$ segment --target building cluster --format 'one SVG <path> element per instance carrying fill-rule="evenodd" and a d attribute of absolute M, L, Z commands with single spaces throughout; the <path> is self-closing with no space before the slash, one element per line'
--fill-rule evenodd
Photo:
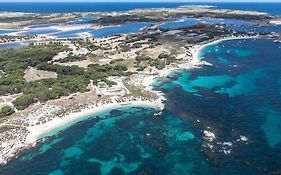
<path fill-rule="evenodd" d="M 84 37 L 80 39 L 45 39 L 38 41 L 33 42 L 34 47 L 35 46 L 39 46 L 51 44 L 59 45 L 63 46 L 73 44 L 71 43 L 76 43 L 80 41 L 81 41 L 81 39 L 85 42 L 93 42 L 94 40 L 93 38 L 89 37 Z"/>
<path fill-rule="evenodd" d="M 33 42 L 33 45 L 35 46 L 50 45 L 48 44 L 62 45 L 62 46 L 71 44 L 73 42 L 70 40 L 53 40 L 49 39 L 51 40 L 47 39 L 49 40 L 45 40 L 37 41 Z"/>

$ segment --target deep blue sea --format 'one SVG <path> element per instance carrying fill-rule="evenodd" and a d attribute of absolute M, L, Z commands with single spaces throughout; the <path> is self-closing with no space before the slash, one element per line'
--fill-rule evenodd
<path fill-rule="evenodd" d="M 270 40 L 258 39 L 224 41 L 206 47 L 201 51 L 200 58 L 214 65 L 188 71 L 174 71 L 166 78 L 160 78 L 155 81 L 154 88 L 163 92 L 167 98 L 167 104 L 166 108 L 161 116 L 154 117 L 155 110 L 145 107 L 125 107 L 94 114 L 86 121 L 81 122 L 50 138 L 31 149 L 24 152 L 15 160 L 0 168 L 0 175 L 100 175 L 138 174 L 165 175 L 262 175 L 281 168 L 281 73 L 281 44 Z M 208 140 L 203 131 L 215 134 L 213 140 Z"/>
<path fill-rule="evenodd" d="M 234 3 L 212 2 L 208 3 L 204 2 L 200 3 L 182 2 L 126 2 L 113 2 L 115 3 L 109 2 L 67 2 L 60 2 L 52 3 L 44 2 L 36 3 L 32 2 L 28 3 L 12 2 L 0 2 L 0 11 L 18 12 L 39 13 L 51 13 L 58 12 L 62 13 L 73 12 L 94 12 L 117 11 L 125 11 L 140 8 L 150 8 L 173 7 L 177 7 L 185 5 L 206 5 L 215 6 L 215 8 L 246 10 L 251 10 L 269 13 L 270 14 L 281 15 L 280 7 L 281 9 L 281 3 Z"/>

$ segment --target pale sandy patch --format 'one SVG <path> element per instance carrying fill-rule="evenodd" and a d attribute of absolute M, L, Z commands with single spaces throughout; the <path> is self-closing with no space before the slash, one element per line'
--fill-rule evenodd
<path fill-rule="evenodd" d="M 24 72 L 25 74 L 24 76 L 25 80 L 29 82 L 30 81 L 34 81 L 44 79 L 53 78 L 57 78 L 57 73 L 55 72 L 49 71 L 37 70 L 36 68 L 32 68 L 32 67 L 28 69 L 27 68 Z"/>

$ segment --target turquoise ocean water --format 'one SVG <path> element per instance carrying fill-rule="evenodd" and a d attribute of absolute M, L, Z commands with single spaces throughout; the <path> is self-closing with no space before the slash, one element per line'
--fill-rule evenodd
<path fill-rule="evenodd" d="M 190 71 L 174 71 L 166 78 L 157 79 L 154 84 L 154 88 L 163 92 L 167 98 L 167 104 L 166 108 L 161 116 L 154 117 L 155 110 L 144 107 L 126 107 L 95 114 L 88 120 L 77 124 L 55 136 L 49 138 L 35 147 L 24 152 L 15 160 L 0 168 L 0 174 L 42 175 L 95 174 L 153 174 L 181 175 L 194 174 L 198 175 L 212 174 L 233 175 L 237 174 L 246 175 L 256 175 L 263 174 L 280 169 L 281 165 L 280 159 L 281 155 L 281 101 L 281 66 L 281 45 L 270 40 L 253 39 L 245 40 L 230 40 L 206 47 L 201 51 L 201 58 L 213 64 L 213 67 L 204 67 Z M 206 138 L 204 130 L 215 134 L 215 139 L 211 141 Z"/>

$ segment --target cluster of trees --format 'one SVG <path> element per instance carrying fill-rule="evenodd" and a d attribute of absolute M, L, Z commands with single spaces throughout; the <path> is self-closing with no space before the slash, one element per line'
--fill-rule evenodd
<path fill-rule="evenodd" d="M 0 118 L 5 116 L 12 115 L 10 114 L 14 113 L 14 109 L 11 107 L 7 105 L 0 108 Z"/>
<path fill-rule="evenodd" d="M 157 43 L 159 36 L 159 34 L 155 33 L 151 34 L 147 33 L 143 33 L 141 34 L 134 34 L 128 35 L 123 43 L 119 44 L 119 47 L 117 45 L 116 48 L 117 50 L 120 47 L 120 48 L 122 52 L 127 52 L 131 50 L 133 48 L 139 48 L 146 44 L 150 45 L 154 47 L 154 46 L 160 44 L 158 43 Z M 145 41 L 142 40 L 148 40 L 146 41 Z M 141 41 L 142 41 L 144 42 L 138 42 Z M 103 50 L 105 50 L 104 48 Z"/>
<path fill-rule="evenodd" d="M 58 60 L 58 62 L 63 63 L 69 62 L 80 61 L 87 60 L 87 58 L 94 58 L 98 55 L 96 55 L 92 53 L 89 53 L 85 54 L 82 55 L 80 54 L 78 55 L 68 54 L 66 58 L 61 58 L 63 59 Z"/>
<path fill-rule="evenodd" d="M 135 34 L 127 35 L 126 37 L 125 44 L 131 43 L 143 40 L 148 39 L 148 41 L 153 42 L 159 41 L 158 40 L 160 36 L 160 34 L 158 33 L 142 33 L 141 35 L 139 34 Z"/>
<path fill-rule="evenodd" d="M 99 46 L 95 44 L 89 40 L 86 40 L 86 41 L 82 39 L 76 39 L 78 40 L 74 40 L 73 43 L 77 44 L 77 46 L 82 48 L 86 48 L 91 51 L 94 51 L 100 49 L 100 46 Z"/>
<path fill-rule="evenodd" d="M 86 73 L 93 75 L 91 76 L 96 76 L 103 73 L 104 75 L 105 73 L 106 77 L 111 76 L 127 76 L 132 74 L 131 72 L 127 72 L 127 70 L 128 70 L 126 65 L 119 63 L 118 63 L 114 65 L 109 64 L 101 65 L 97 64 L 93 64 L 89 65 L 86 71 Z"/>
<path fill-rule="evenodd" d="M 31 103 L 35 102 L 35 100 L 31 94 L 26 94 L 28 95 L 24 95 L 17 98 L 13 103 L 16 108 L 20 110 L 24 109 L 30 105 Z"/>
<path fill-rule="evenodd" d="M 154 59 L 150 64 L 150 66 L 153 66 L 160 70 L 164 69 L 166 65 L 165 60 L 161 60 L 158 58 L 156 59 Z"/>
<path fill-rule="evenodd" d="M 134 61 L 135 66 L 137 69 L 137 71 L 141 71 L 143 70 L 149 65 L 150 61 L 153 61 L 151 60 L 153 59 L 148 56 L 144 54 L 140 54 L 142 55 L 138 55 L 135 59 L 135 63 Z"/>
<path fill-rule="evenodd" d="M 7 35 L 0 35 L 0 39 L 4 40 L 8 40 L 23 39 L 29 39 L 34 38 L 34 35 L 23 36 L 19 36 Z"/>
<path fill-rule="evenodd" d="M 75 55 L 69 54 L 67 57 L 62 59 L 58 60 L 58 62 L 63 63 L 77 61 L 82 61 L 87 59 L 86 56 L 79 55 Z"/>
<path fill-rule="evenodd" d="M 153 66 L 154 66 L 158 69 L 160 70 L 165 68 L 166 65 L 170 65 L 173 62 L 175 62 L 176 58 L 170 54 L 167 54 L 163 53 L 159 55 L 157 59 L 153 60 L 150 65 Z"/>
<path fill-rule="evenodd" d="M 137 64 L 139 64 L 144 61 L 149 61 L 152 59 L 150 57 L 144 54 L 140 55 L 138 55 L 135 59 Z"/>
<path fill-rule="evenodd" d="M 122 59 L 117 59 L 110 61 L 110 64 L 114 64 L 119 63 L 125 61 L 125 60 L 121 58 Z"/>
<path fill-rule="evenodd" d="M 23 77 L 24 75 L 24 70 L 31 66 L 36 66 L 44 62 L 50 61 L 56 54 L 64 49 L 53 45 L 51 45 L 44 47 L 31 47 L 16 49 L 5 50 L 0 52 L 0 68 L 3 72 L 3 74 L 0 78 L 0 95 L 20 93 L 25 89 L 28 89 L 28 84 Z"/>
<path fill-rule="evenodd" d="M 153 59 L 146 55 L 142 54 L 143 55 L 138 55 L 135 60 L 135 67 L 139 68 L 137 70 L 141 71 L 141 70 L 145 69 L 148 65 L 153 66 L 160 70 L 165 68 L 166 65 L 170 65 L 171 63 L 175 61 L 176 58 L 173 56 L 169 54 L 160 54 L 157 59 Z"/>
<path fill-rule="evenodd" d="M 113 65 L 101 65 L 95 64 L 89 65 L 86 69 L 75 66 L 63 66 L 49 63 L 58 52 L 67 50 L 68 48 L 52 45 L 40 46 L 32 47 L 34 46 L 19 49 L 7 50 L 0 52 L 0 68 L 3 72 L 0 78 L 0 94 L 5 95 L 19 93 L 23 93 L 23 95 L 17 98 L 13 103 L 16 108 L 20 110 L 24 109 L 33 103 L 39 101 L 44 102 L 50 99 L 54 99 L 77 92 L 85 92 L 91 79 L 96 84 L 100 81 L 104 81 L 111 86 L 115 83 L 105 79 L 110 76 L 128 76 L 133 73 L 127 71 L 127 66 L 118 61 Z M 27 82 L 23 77 L 24 75 L 24 71 L 29 67 L 35 67 L 39 70 L 52 71 L 57 73 L 59 77 Z M 0 113 L 4 115 L 10 114 L 10 110 L 4 108 L 4 111 Z"/>
<path fill-rule="evenodd" d="M 127 52 L 131 50 L 131 48 L 129 44 L 120 44 L 119 47 L 120 47 L 122 52 Z"/>
<path fill-rule="evenodd" d="M 55 64 L 48 63 L 44 62 L 44 63 L 39 64 L 35 67 L 40 70 L 51 71 L 58 73 L 58 74 L 63 76 L 72 75 L 82 75 L 84 73 L 84 69 L 77 66 L 63 66 Z"/>

